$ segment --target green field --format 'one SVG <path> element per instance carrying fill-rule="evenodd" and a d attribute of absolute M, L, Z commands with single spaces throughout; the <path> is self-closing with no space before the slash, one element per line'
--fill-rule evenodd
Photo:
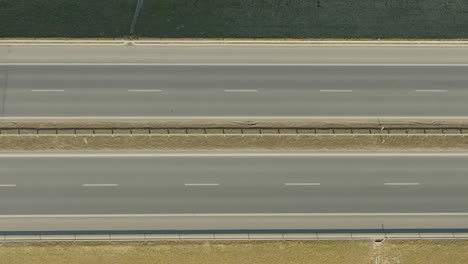
<path fill-rule="evenodd" d="M 135 0 L 13 0 L 0 0 L 0 37 L 73 37 L 80 38 L 84 37 L 103 38 L 122 37 L 128 35 L 130 25 L 135 5 Z"/>
<path fill-rule="evenodd" d="M 139 37 L 172 38 L 362 38 L 445 39 L 450 38 L 455 39 L 468 38 L 468 0 L 355 0 L 351 1 L 335 0 L 151 0 L 145 0 L 136 28 L 135 35 Z M 72 37 L 111 38 L 128 36 L 136 0 L 107 0 L 103 1 L 89 0 L 0 0 L 0 37 Z"/>

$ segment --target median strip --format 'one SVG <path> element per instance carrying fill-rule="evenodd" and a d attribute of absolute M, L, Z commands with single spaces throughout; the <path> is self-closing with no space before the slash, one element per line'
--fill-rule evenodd
<path fill-rule="evenodd" d="M 42 151 L 58 151 L 63 152 L 78 151 L 123 151 L 128 152 L 151 151 L 289 151 L 381 151 L 468 151 L 468 122 L 462 121 L 433 122 L 417 121 L 340 121 L 220 121 L 153 121 L 149 120 L 119 121 L 22 121 L 0 121 L 0 151 L 7 152 Z"/>

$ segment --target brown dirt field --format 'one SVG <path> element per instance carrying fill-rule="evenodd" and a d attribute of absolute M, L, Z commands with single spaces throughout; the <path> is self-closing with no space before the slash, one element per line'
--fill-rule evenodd
<path fill-rule="evenodd" d="M 0 264 L 56 264 L 60 263 L 81 264 L 117 264 L 124 263 L 147 264 L 151 263 L 228 264 L 232 263 L 273 264 L 293 263 L 304 264 L 392 264 L 439 264 L 443 263 L 458 264 L 468 264 L 468 240 L 388 240 L 382 243 L 375 243 L 371 241 L 208 241 L 190 241 L 130 242 L 53 242 L 31 243 L 0 243 Z"/>
<path fill-rule="evenodd" d="M 463 151 L 468 150 L 468 137 L 456 136 L 334 136 L 242 136 L 169 136 L 117 136 L 113 137 L 107 136 L 58 136 L 23 137 L 13 136 L 1 136 L 0 141 L 0 152 L 32 151 L 191 151 L 195 150 L 200 151 L 304 151 L 384 151 Z"/>
<path fill-rule="evenodd" d="M 318 264 L 344 264 L 358 263 L 363 264 L 372 263 L 371 242 L 367 241 L 323 241 L 317 242 L 295 241 L 286 242 L 278 241 L 260 241 L 250 242 L 246 241 L 222 242 L 183 242 L 95 242 L 39 243 L 10 243 L 0 244 L 0 264 L 56 264 L 61 263 L 78 264 L 118 264 L 122 263 L 143 264 L 149 263 L 220 264 L 240 263 L 259 264 L 305 263 Z"/>
<path fill-rule="evenodd" d="M 380 264 L 464 264 L 468 263 L 468 240 L 396 240 L 392 241 L 387 241 L 378 246 L 375 247 L 375 255 L 380 257 Z"/>

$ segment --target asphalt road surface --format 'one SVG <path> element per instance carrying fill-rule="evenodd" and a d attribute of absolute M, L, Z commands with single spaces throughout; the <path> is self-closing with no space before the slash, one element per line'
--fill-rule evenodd
<path fill-rule="evenodd" d="M 447 119 L 468 118 L 468 48 L 458 47 L 300 47 L 199 46 L 105 47 L 16 47 L 0 47 L 0 61 L 1 117 L 8 119 L 22 118 L 41 119 L 67 118 L 86 119 L 136 119 L 271 119 L 336 118 L 352 119 L 357 118 L 402 118 Z"/>
<path fill-rule="evenodd" d="M 315 225 L 325 228 L 361 228 L 367 223 L 369 228 L 380 225 L 382 221 L 399 221 L 397 227 L 401 228 L 411 226 L 420 228 L 437 226 L 452 227 L 467 227 L 468 206 L 467 155 L 408 155 L 340 154 L 325 156 L 315 155 L 271 156 L 259 154 L 243 156 L 239 154 L 209 155 L 190 154 L 174 155 L 135 156 L 124 154 L 120 156 L 89 156 L 85 154 L 76 156 L 51 157 L 43 156 L 0 156 L 0 222 L 4 230 L 22 227 L 17 224 L 38 217 L 43 220 L 48 217 L 54 221 L 63 217 L 70 226 L 86 224 L 79 218 L 87 217 L 94 229 L 110 228 L 111 226 L 92 225 L 92 219 L 113 219 L 120 229 L 118 218 L 138 218 L 137 222 L 126 221 L 126 229 L 150 228 L 151 224 L 159 223 L 158 228 L 172 228 L 185 229 L 195 226 L 206 229 L 223 227 L 222 221 L 212 219 L 221 218 L 229 222 L 228 228 L 264 228 L 277 225 L 291 229 Z M 145 222 L 143 217 L 157 218 L 166 215 L 163 220 Z M 412 217 L 412 221 L 406 222 L 400 217 Z M 462 216 L 464 221 L 449 224 Z M 257 226 L 262 218 L 267 226 Z M 352 218 L 352 221 L 339 221 L 343 217 Z M 438 221 L 424 221 L 429 219 L 439 217 Z M 19 219 L 14 227 L 11 219 Z M 137 227 L 131 224 L 143 221 Z M 42 229 L 51 227 L 44 223 Z M 168 221 L 165 225 L 157 221 Z"/>

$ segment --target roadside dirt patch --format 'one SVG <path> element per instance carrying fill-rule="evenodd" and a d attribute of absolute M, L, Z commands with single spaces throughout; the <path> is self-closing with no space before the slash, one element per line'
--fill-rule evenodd
<path fill-rule="evenodd" d="M 64 263 L 103 264 L 113 264 L 128 263 L 137 264 L 156 263 L 217 264 L 235 264 L 242 263 L 265 264 L 302 263 L 331 264 L 361 264 L 372 263 L 371 241 L 290 241 L 286 242 L 280 241 L 230 241 L 196 242 L 182 241 L 180 242 L 94 242 L 32 243 L 8 243 L 0 244 L 0 264 L 26 264 L 30 263 L 39 264 L 43 263 L 52 264 Z"/>
<path fill-rule="evenodd" d="M 25 137 L 11 136 L 0 136 L 0 151 L 6 152 L 27 151 L 195 151 L 315 151 L 434 151 L 459 151 L 468 150 L 468 137 L 455 136 L 383 136 L 374 136 L 243 136 L 123 136 L 45 136 L 36 137 L 32 136 Z"/>
<path fill-rule="evenodd" d="M 439 264 L 443 263 L 458 264 L 463 264 L 468 263 L 468 240 L 391 240 L 383 243 L 378 248 L 381 264 Z"/>
<path fill-rule="evenodd" d="M 276 264 L 296 263 L 327 264 L 437 264 L 445 263 L 456 264 L 468 264 L 468 240 L 390 240 L 380 243 L 366 240 L 344 241 L 335 241 L 177 241 L 127 242 L 50 242 L 28 243 L 0 243 L 0 264 L 57 264 L 61 263 L 80 264 L 108 264 L 133 263 L 138 264 L 161 263 L 216 264 L 220 263 L 227 264 L 233 263 Z"/>

